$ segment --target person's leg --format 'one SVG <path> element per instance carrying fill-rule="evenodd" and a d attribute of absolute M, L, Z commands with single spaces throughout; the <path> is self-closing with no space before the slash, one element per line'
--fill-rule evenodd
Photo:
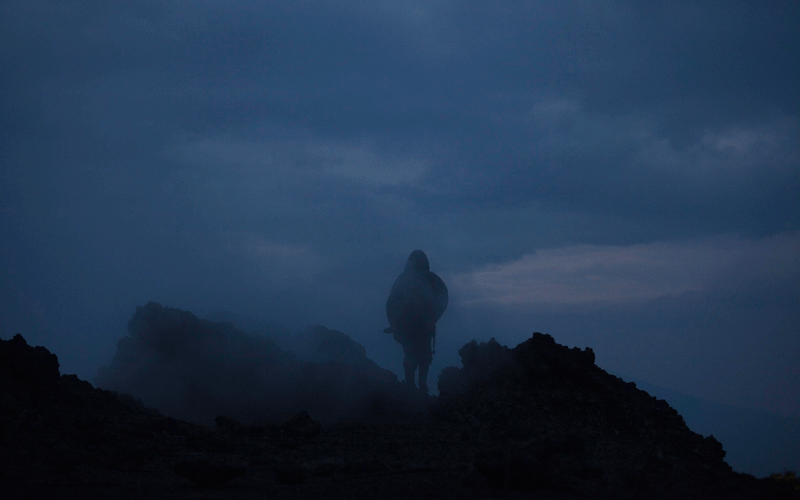
<path fill-rule="evenodd" d="M 414 379 L 415 371 L 418 365 L 417 356 L 412 346 L 408 346 L 407 344 L 403 346 L 404 348 L 404 363 L 403 363 L 405 374 L 405 379 L 407 384 L 412 387 L 415 387 L 415 383 Z"/>
<path fill-rule="evenodd" d="M 403 364 L 405 373 L 405 382 L 411 386 L 415 386 L 414 381 L 414 373 L 417 367 L 417 358 L 413 348 L 409 340 L 405 328 L 399 328 L 394 331 L 393 336 L 395 340 L 399 343 L 403 349 L 404 355 L 404 360 Z"/>
<path fill-rule="evenodd" d="M 427 377 L 430 364 L 419 364 L 419 386 L 420 390 L 426 393 L 428 392 L 427 381 Z"/>
<path fill-rule="evenodd" d="M 415 371 L 415 369 L 409 366 L 404 363 L 405 375 L 405 380 L 407 384 L 411 387 L 416 387 L 414 379 Z"/>
<path fill-rule="evenodd" d="M 421 390 L 427 393 L 428 392 L 427 381 L 428 370 L 432 361 L 432 353 L 430 339 L 430 337 L 426 337 L 418 347 L 419 373 L 419 386 Z"/>

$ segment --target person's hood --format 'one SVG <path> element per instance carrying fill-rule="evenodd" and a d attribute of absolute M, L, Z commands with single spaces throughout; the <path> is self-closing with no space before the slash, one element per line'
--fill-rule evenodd
<path fill-rule="evenodd" d="M 410 255 L 407 262 L 405 267 L 404 272 L 411 271 L 430 271 L 429 263 L 428 259 L 425 253 L 421 250 L 414 250 Z"/>

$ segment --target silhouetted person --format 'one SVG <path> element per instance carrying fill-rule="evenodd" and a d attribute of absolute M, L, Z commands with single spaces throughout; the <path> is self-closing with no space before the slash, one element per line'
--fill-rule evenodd
<path fill-rule="evenodd" d="M 429 263 L 424 251 L 414 250 L 409 257 L 404 270 L 395 281 L 386 304 L 386 312 L 391 327 L 384 331 L 393 333 L 394 339 L 402 345 L 404 352 L 404 364 L 406 382 L 413 387 L 415 370 L 419 367 L 419 388 L 427 393 L 427 376 L 433 354 L 431 344 L 436 334 L 436 323 L 445 311 L 448 304 L 448 291 L 443 281 L 434 273 L 429 270 Z"/>

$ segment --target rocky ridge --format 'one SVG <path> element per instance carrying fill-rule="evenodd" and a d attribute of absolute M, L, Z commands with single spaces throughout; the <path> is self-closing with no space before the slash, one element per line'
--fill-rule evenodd
<path fill-rule="evenodd" d="M 800 498 L 795 484 L 733 473 L 724 461 L 724 450 L 715 439 L 694 434 L 671 407 L 595 366 L 592 350 L 568 349 L 547 335 L 536 334 L 512 350 L 493 342 L 467 344 L 461 351 L 463 367 L 449 369 L 440 380 L 444 394 L 428 413 L 406 412 L 378 403 L 369 406 L 359 419 L 321 424 L 311 412 L 299 412 L 281 423 L 265 424 L 219 416 L 211 427 L 169 418 L 125 394 L 95 388 L 73 375 L 59 375 L 57 358 L 44 348 L 28 346 L 21 335 L 0 344 L 0 485 L 5 498 L 291 498 L 511 498 L 568 499 L 587 498 L 670 498 L 781 499 Z"/>
<path fill-rule="evenodd" d="M 229 323 L 216 323 L 200 319 L 189 312 L 165 307 L 151 301 L 143 307 L 138 307 L 128 326 L 128 335 L 119 341 L 117 351 L 110 365 L 99 370 L 96 381 L 99 386 L 132 395 L 171 416 L 199 423 L 211 423 L 217 415 L 226 415 L 240 420 L 265 422 L 285 419 L 301 410 L 309 411 L 318 419 L 326 422 L 360 416 L 369 405 L 382 404 L 400 408 L 412 407 L 422 409 L 430 405 L 434 399 L 404 390 L 393 373 L 380 367 L 367 357 L 364 348 L 343 333 L 318 326 L 312 327 L 294 339 L 298 353 L 284 350 L 266 336 L 242 332 Z"/>
<path fill-rule="evenodd" d="M 588 494 L 603 485 L 623 485 L 631 491 L 645 493 L 655 488 L 667 496 L 680 496 L 688 486 L 702 497 L 720 490 L 733 473 L 724 460 L 725 453 L 721 444 L 712 436 L 704 437 L 689 430 L 680 415 L 664 401 L 653 397 L 596 366 L 592 349 L 569 348 L 556 344 L 552 336 L 534 333 L 532 337 L 510 351 L 493 341 L 477 346 L 468 344 L 461 352 L 465 366 L 456 373 L 448 373 L 444 394 L 451 394 L 451 387 L 469 386 L 463 393 L 450 395 L 433 410 L 439 418 L 460 426 L 469 426 L 486 444 L 475 465 L 493 485 L 524 489 L 541 489 L 565 487 Z M 475 351 L 480 352 L 494 370 L 479 372 L 473 368 Z M 458 377 L 471 381 L 466 385 Z"/>

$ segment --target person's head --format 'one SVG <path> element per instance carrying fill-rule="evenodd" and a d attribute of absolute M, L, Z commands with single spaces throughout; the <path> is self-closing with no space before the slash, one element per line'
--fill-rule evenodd
<path fill-rule="evenodd" d="M 414 250 L 410 255 L 406 264 L 405 269 L 406 271 L 415 270 L 420 270 L 429 271 L 430 269 L 428 258 L 422 250 Z"/>

